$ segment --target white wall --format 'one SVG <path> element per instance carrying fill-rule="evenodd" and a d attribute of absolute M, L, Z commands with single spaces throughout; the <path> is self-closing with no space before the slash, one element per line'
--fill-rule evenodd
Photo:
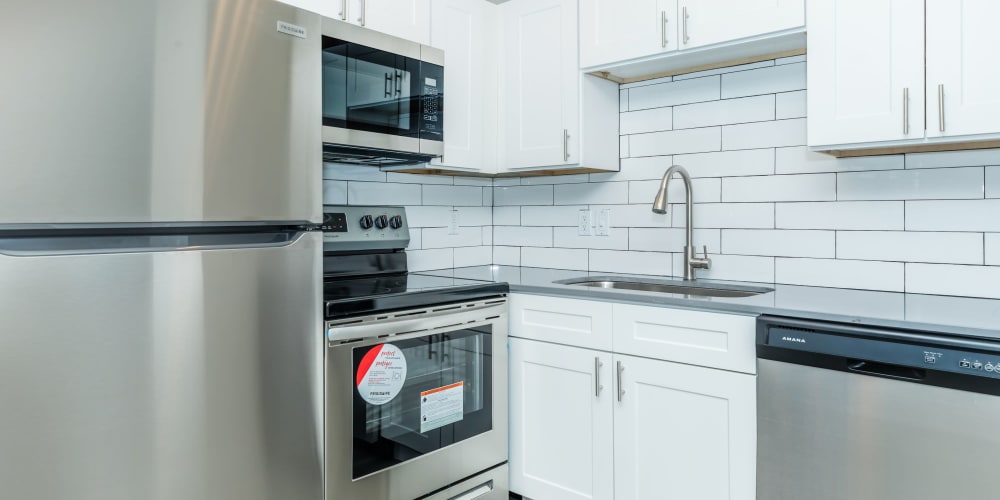
<path fill-rule="evenodd" d="M 380 172 L 378 168 L 327 163 L 324 167 L 324 203 L 328 204 L 405 206 L 410 228 L 411 243 L 407 250 L 409 270 L 415 271 L 491 264 L 492 260 L 492 192 L 490 179 L 443 176 L 417 175 Z M 448 227 L 452 208 L 458 211 L 459 234 L 449 234 Z"/>
<path fill-rule="evenodd" d="M 714 267 L 698 277 L 747 281 L 1000 298 L 1000 150 L 989 150 L 868 157 L 841 160 L 806 151 L 805 57 L 795 57 L 626 85 L 621 88 L 621 173 L 495 180 L 493 263 L 604 272 L 681 276 L 684 204 L 673 204 L 667 216 L 649 211 L 662 173 L 672 164 L 684 165 L 694 178 L 696 246 L 707 245 Z M 579 208 L 611 208 L 610 236 L 576 236 Z M 672 182 L 670 202 L 683 202 L 682 183 Z"/>

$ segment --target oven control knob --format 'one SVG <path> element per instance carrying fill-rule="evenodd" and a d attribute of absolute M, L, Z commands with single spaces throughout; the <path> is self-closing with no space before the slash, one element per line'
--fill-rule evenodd
<path fill-rule="evenodd" d="M 391 217 L 389 221 L 390 227 L 393 229 L 398 229 L 403 226 L 403 221 L 401 216 L 397 215 L 392 217 Z"/>
<path fill-rule="evenodd" d="M 373 217 L 370 215 L 364 215 L 360 220 L 360 225 L 362 229 L 366 230 L 371 228 L 373 224 Z"/>
<path fill-rule="evenodd" d="M 374 222 L 375 226 L 379 229 L 383 229 L 387 227 L 388 223 L 388 219 L 386 215 L 380 215 L 375 218 Z"/>

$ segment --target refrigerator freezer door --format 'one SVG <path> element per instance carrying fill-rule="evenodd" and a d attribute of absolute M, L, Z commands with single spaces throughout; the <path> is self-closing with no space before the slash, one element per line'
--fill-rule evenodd
<path fill-rule="evenodd" d="M 5 68 L 0 87 L 0 224 L 193 222 L 216 221 L 321 221 L 321 45 L 320 16 L 273 0 L 5 0 L 0 3 L 0 18 L 10 21 L 0 33 L 0 67 Z"/>
<path fill-rule="evenodd" d="M 61 252 L 17 251 L 15 256 L 7 255 L 0 241 L 0 417 L 0 498 L 99 500 L 321 500 L 323 496 L 323 339 L 321 321 L 321 235 L 307 232 L 288 243 L 223 249 L 72 254 L 66 244 Z"/>

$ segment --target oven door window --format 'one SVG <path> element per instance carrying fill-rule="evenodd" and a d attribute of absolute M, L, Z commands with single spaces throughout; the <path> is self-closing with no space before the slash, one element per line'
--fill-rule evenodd
<path fill-rule="evenodd" d="M 354 378 L 353 407 L 353 479 L 363 477 L 492 430 L 492 326 L 483 326 L 353 349 Z"/>
<path fill-rule="evenodd" d="M 323 37 L 323 125 L 418 138 L 420 111 L 420 61 L 373 48 L 328 37 Z"/>

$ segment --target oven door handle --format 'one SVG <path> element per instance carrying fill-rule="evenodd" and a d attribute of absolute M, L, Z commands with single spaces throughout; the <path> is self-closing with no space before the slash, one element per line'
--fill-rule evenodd
<path fill-rule="evenodd" d="M 470 323 L 487 321 L 498 318 L 506 313 L 504 300 L 494 300 L 447 307 L 441 307 L 390 314 L 375 315 L 347 320 L 335 320 L 326 322 L 326 333 L 328 341 L 349 341 L 376 337 L 434 330 L 454 330 L 464 328 Z"/>

